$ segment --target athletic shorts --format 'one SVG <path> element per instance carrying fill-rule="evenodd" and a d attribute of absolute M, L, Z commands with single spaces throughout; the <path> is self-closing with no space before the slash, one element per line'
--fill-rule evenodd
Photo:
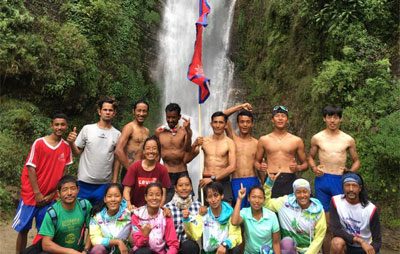
<path fill-rule="evenodd" d="M 38 207 L 24 204 L 24 202 L 20 199 L 18 207 L 16 211 L 16 214 L 14 219 L 12 223 L 12 228 L 16 230 L 18 232 L 29 230 L 32 228 L 32 222 L 35 217 L 36 227 L 39 232 L 39 230 L 47 210 L 54 202 L 42 207 Z"/>
<path fill-rule="evenodd" d="M 176 182 L 181 175 L 185 175 L 189 176 L 189 173 L 186 171 L 182 172 L 174 173 L 168 173 L 169 175 L 170 180 L 171 184 L 169 188 L 167 188 L 166 202 L 164 203 L 167 203 L 172 200 L 173 197 L 175 193 L 175 188 Z M 194 194 L 193 192 L 192 194 Z"/>
<path fill-rule="evenodd" d="M 342 183 L 342 175 L 326 174 L 326 173 L 321 176 L 315 178 L 315 195 L 318 200 L 322 203 L 324 210 L 325 211 L 329 211 L 330 207 L 331 198 L 336 195 L 343 194 Z"/>
<path fill-rule="evenodd" d="M 109 184 L 108 183 L 104 184 L 94 184 L 86 183 L 82 181 L 78 181 L 79 190 L 78 197 L 82 199 L 87 199 L 92 205 L 93 206 L 98 203 L 102 201 L 104 197 L 106 189 L 107 188 Z"/>
<path fill-rule="evenodd" d="M 288 195 L 293 193 L 293 183 L 297 178 L 296 174 L 292 173 L 281 173 L 275 181 L 273 186 L 272 189 L 271 197 L 273 198 L 277 198 L 283 196 Z"/>
<path fill-rule="evenodd" d="M 241 204 L 241 208 L 250 206 L 250 204 L 248 201 L 248 196 L 250 189 L 254 186 L 260 186 L 260 182 L 258 178 L 259 177 L 253 177 L 237 178 L 233 178 L 231 181 L 231 185 L 233 196 L 233 207 L 235 204 L 238 196 L 238 192 L 241 188 L 241 184 L 243 184 L 243 187 L 246 188 L 246 195 Z"/>
<path fill-rule="evenodd" d="M 349 254 L 363 254 L 367 253 L 361 248 L 363 247 L 354 246 L 347 244 L 346 245 L 346 252 L 344 253 Z"/>
<path fill-rule="evenodd" d="M 223 192 L 224 196 L 223 201 L 227 202 L 230 204 L 232 204 L 233 197 L 232 192 L 230 177 L 227 177 L 223 179 L 218 181 L 218 182 L 222 184 L 223 188 Z M 199 192 L 199 199 L 198 199 L 201 203 L 201 196 L 200 191 L 203 190 L 204 196 L 204 203 L 207 207 L 208 205 L 208 203 L 206 201 L 206 193 L 204 193 L 204 187 L 203 189 L 199 188 L 198 194 Z"/>

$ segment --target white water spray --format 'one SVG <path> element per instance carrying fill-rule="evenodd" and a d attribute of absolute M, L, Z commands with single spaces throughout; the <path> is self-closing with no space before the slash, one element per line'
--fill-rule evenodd
<path fill-rule="evenodd" d="M 193 55 L 196 32 L 195 23 L 199 14 L 199 0 L 166 0 L 163 14 L 162 29 L 159 34 L 160 50 L 158 62 L 158 83 L 162 85 L 163 95 L 162 110 L 168 103 L 175 102 L 181 106 L 183 115 L 190 116 L 194 139 L 199 136 L 198 123 L 198 86 L 187 79 L 187 70 Z M 213 112 L 226 109 L 233 78 L 234 64 L 227 58 L 230 34 L 236 0 L 208 0 L 212 11 L 208 16 L 208 26 L 204 29 L 203 40 L 203 66 L 205 74 L 211 81 L 210 90 L 211 94 L 207 101 L 201 106 L 202 116 L 202 136 L 211 135 L 210 118 Z M 193 181 L 195 191 L 200 175 L 200 164 L 204 161 L 200 156 L 189 164 L 189 171 Z"/>

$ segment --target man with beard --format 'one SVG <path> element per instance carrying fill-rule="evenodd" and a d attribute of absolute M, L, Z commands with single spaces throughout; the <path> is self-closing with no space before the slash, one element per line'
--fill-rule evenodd
<path fill-rule="evenodd" d="M 167 189 L 167 195 L 166 202 L 169 202 L 172 198 L 175 192 L 174 187 L 178 178 L 181 174 L 188 174 L 187 168 L 185 160 L 185 156 L 191 149 L 191 143 L 192 131 L 190 128 L 190 120 L 181 117 L 181 109 L 179 105 L 175 103 L 169 103 L 165 109 L 167 126 L 164 125 L 156 129 L 156 135 L 159 139 L 161 144 L 161 158 L 168 171 L 171 182 L 171 187 Z M 183 126 L 179 126 L 179 120 L 183 119 Z"/>
<path fill-rule="evenodd" d="M 296 173 L 308 169 L 306 158 L 304 144 L 301 138 L 292 134 L 287 131 L 288 119 L 288 109 L 284 106 L 279 105 L 274 107 L 272 113 L 272 121 L 274 128 L 272 132 L 260 138 L 257 147 L 257 152 L 255 166 L 257 169 L 266 172 L 268 168 L 268 174 L 276 174 L 280 172 L 279 176 L 276 180 L 272 190 L 272 199 L 293 193 L 292 184 L 297 178 Z M 266 156 L 266 163 L 262 161 Z"/>
<path fill-rule="evenodd" d="M 53 205 L 46 213 L 44 220 L 39 233 L 43 237 L 42 242 L 42 248 L 45 253 L 74 253 L 78 254 L 83 253 L 88 254 L 91 243 L 89 239 L 84 245 L 84 230 L 89 224 L 90 218 L 91 204 L 86 200 L 81 200 L 77 199 L 79 188 L 74 177 L 66 175 L 60 181 L 58 185 L 58 193 L 60 200 Z"/>
<path fill-rule="evenodd" d="M 379 217 L 376 206 L 369 201 L 366 192 L 363 180 L 359 174 L 352 172 L 346 172 L 342 177 L 342 181 L 344 194 L 337 195 L 332 198 L 330 209 L 330 226 L 334 237 L 331 242 L 331 248 L 330 253 L 337 254 L 345 253 L 358 254 L 364 254 L 362 253 L 373 254 L 378 253 L 382 244 L 380 224 Z"/>
<path fill-rule="evenodd" d="M 80 188 L 79 197 L 87 199 L 93 204 L 102 201 L 107 187 L 110 182 L 117 182 L 120 164 L 114 157 L 114 151 L 119 137 L 121 133 L 117 129 L 112 126 L 112 120 L 116 114 L 116 101 L 110 97 L 106 97 L 99 100 L 97 104 L 97 112 L 99 116 L 99 120 L 97 123 L 85 125 L 77 136 L 76 128 L 69 135 L 67 140 L 71 147 L 74 155 L 80 155 L 78 171 L 78 184 Z"/>
<path fill-rule="evenodd" d="M 139 100 L 134 104 L 133 109 L 134 120 L 130 122 L 124 126 L 116 148 L 115 153 L 118 159 L 125 168 L 126 170 L 134 162 L 142 159 L 142 149 L 144 141 L 149 135 L 149 130 L 144 126 L 144 122 L 148 115 L 149 108 L 149 104 L 145 101 Z M 123 176 L 120 177 L 123 179 Z"/>

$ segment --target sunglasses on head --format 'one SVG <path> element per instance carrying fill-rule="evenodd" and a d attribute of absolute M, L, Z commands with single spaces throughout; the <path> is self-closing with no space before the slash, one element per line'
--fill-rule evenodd
<path fill-rule="evenodd" d="M 287 107 L 280 105 L 276 106 L 273 108 L 273 111 L 282 110 L 286 112 L 288 112 L 288 111 Z"/>

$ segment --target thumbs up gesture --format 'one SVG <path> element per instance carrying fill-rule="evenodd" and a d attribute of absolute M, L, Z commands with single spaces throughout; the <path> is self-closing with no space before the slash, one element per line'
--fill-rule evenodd
<path fill-rule="evenodd" d="M 69 133 L 68 137 L 67 138 L 67 142 L 71 144 L 72 143 L 74 143 L 77 137 L 77 128 L 75 127 L 73 127 L 73 131 Z"/>

